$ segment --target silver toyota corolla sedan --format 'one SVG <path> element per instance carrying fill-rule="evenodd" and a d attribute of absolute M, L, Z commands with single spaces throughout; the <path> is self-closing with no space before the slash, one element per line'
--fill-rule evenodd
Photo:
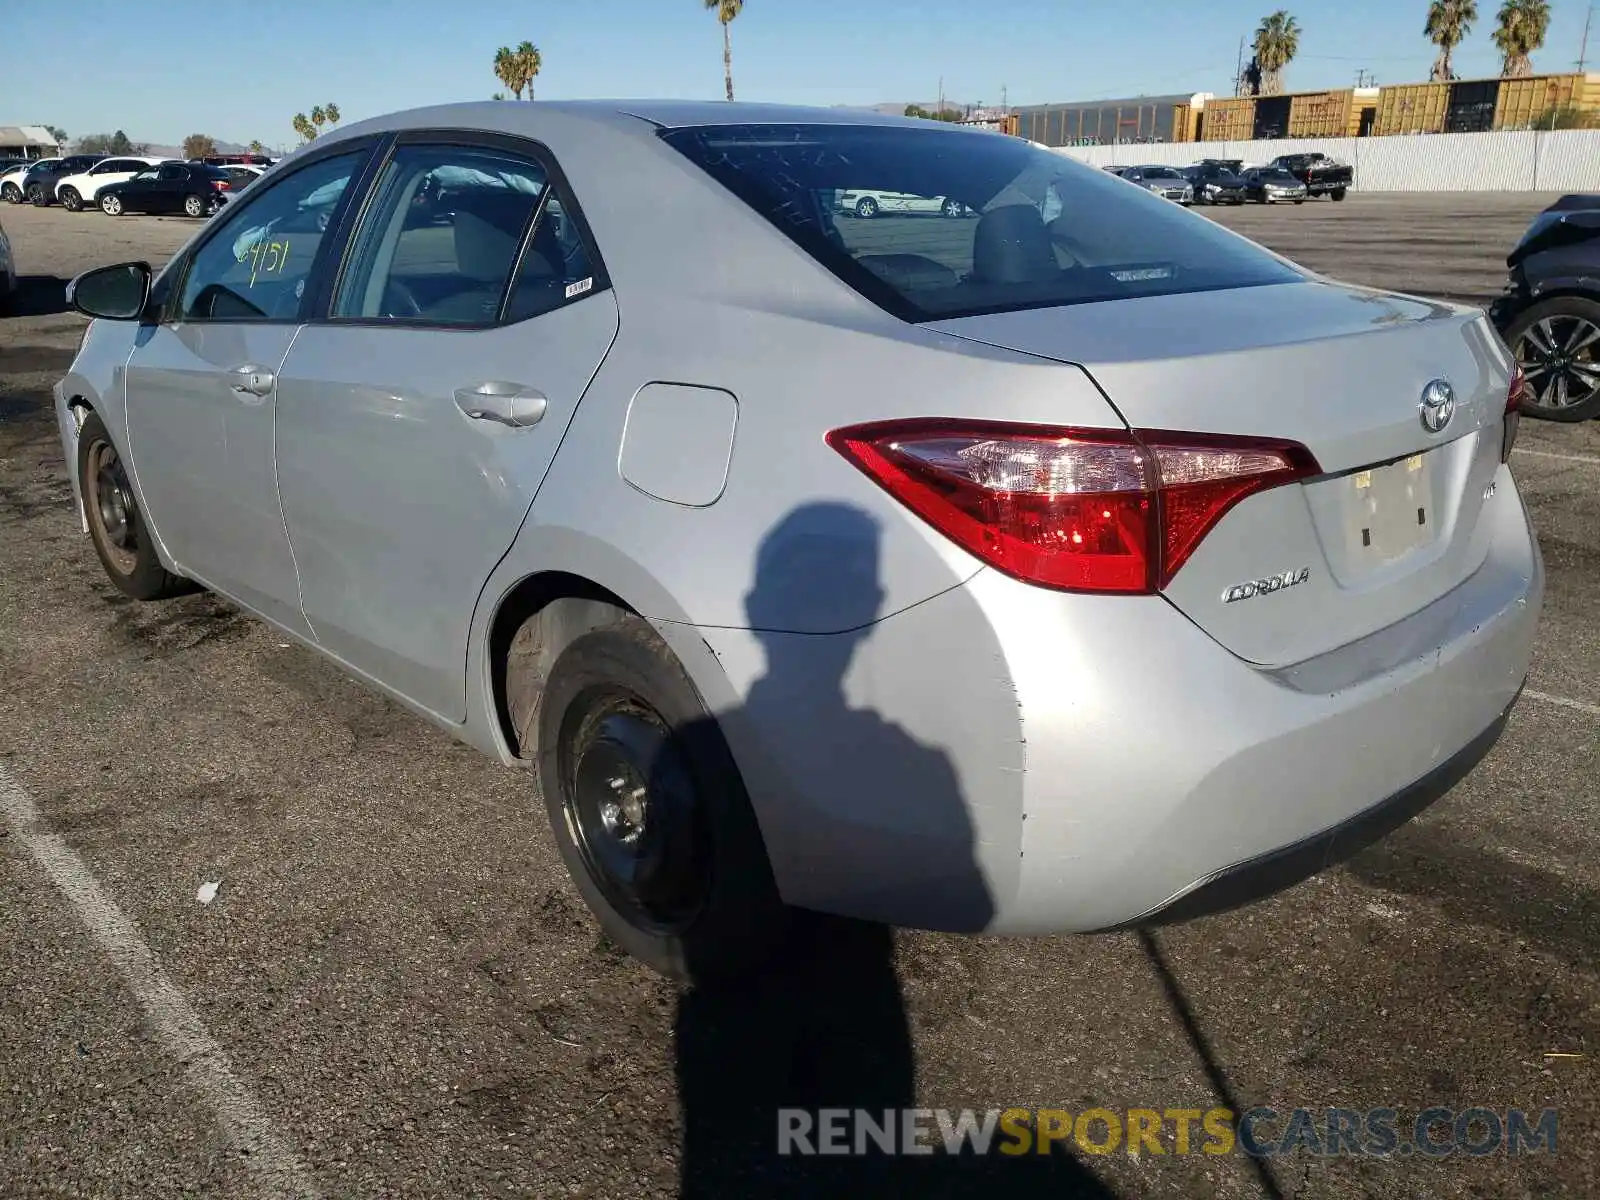
<path fill-rule="evenodd" d="M 283 161 L 212 221 L 163 269 L 114 265 L 75 280 L 73 302 L 94 319 L 56 402 L 85 530 L 115 585 L 144 600 L 200 585 L 227 597 L 457 737 L 535 775 L 565 862 L 610 937 L 663 972 L 703 978 L 759 962 L 795 906 L 932 929 L 1027 934 L 1161 923 L 1223 909 L 1296 881 L 1379 837 L 1452 787 L 1492 746 L 1524 681 L 1543 594 L 1543 566 L 1508 462 L 1522 383 L 1503 344 L 1479 311 L 1329 282 L 1152 194 L 1016 138 L 870 114 L 728 103 L 489 103 L 416 110 L 344 128 Z M 977 220 L 838 212 L 837 195 L 859 189 L 959 200 Z"/>

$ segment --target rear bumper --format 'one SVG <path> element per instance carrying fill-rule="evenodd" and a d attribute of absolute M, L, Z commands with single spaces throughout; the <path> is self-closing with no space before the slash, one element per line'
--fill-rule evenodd
<path fill-rule="evenodd" d="M 1493 512 L 1489 554 L 1476 575 L 1398 624 L 1306 662 L 1274 671 L 1252 666 L 1227 651 L 1161 597 L 1072 596 L 1022 584 L 992 571 L 854 634 L 825 637 L 697 629 L 741 702 L 719 716 L 754 803 L 781 893 L 792 904 L 905 926 L 1015 934 L 1083 932 L 1188 918 L 1287 885 L 1378 836 L 1448 789 L 1490 746 L 1527 675 L 1544 587 L 1543 568 L 1520 497 L 1507 474 Z"/>
<path fill-rule="evenodd" d="M 1395 831 L 1449 792 L 1477 766 L 1497 742 L 1510 717 L 1510 706 L 1487 729 L 1429 774 L 1385 800 L 1320 833 L 1215 873 L 1153 912 L 1111 929 L 1161 926 L 1186 921 L 1231 910 L 1286 889 L 1349 858 Z"/>

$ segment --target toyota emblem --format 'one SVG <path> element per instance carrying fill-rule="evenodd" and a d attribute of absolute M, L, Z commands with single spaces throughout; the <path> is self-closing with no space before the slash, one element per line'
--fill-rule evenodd
<path fill-rule="evenodd" d="M 1424 428 L 1431 433 L 1440 433 L 1448 426 L 1454 414 L 1456 403 L 1454 390 L 1448 380 L 1436 379 L 1426 385 L 1422 393 L 1420 407 L 1420 419 Z"/>

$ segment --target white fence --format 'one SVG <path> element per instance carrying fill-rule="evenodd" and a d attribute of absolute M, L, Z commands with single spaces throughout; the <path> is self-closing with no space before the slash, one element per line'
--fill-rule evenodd
<path fill-rule="evenodd" d="M 1058 148 L 1059 152 L 1096 166 L 1150 164 L 1185 166 L 1205 157 L 1245 160 L 1245 164 L 1263 164 L 1280 155 L 1316 150 L 1354 166 L 1354 190 L 1377 192 L 1502 191 L 1600 192 L 1600 130 L 1547 132 L 1526 131 L 1327 139 L 1289 139 L 1262 141 L 1141 144 Z"/>

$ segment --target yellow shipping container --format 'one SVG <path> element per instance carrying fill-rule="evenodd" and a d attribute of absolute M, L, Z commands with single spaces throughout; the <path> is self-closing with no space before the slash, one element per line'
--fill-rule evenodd
<path fill-rule="evenodd" d="M 1208 142 L 1252 140 L 1254 135 L 1255 103 L 1254 97 L 1210 99 L 1206 101 L 1200 124 L 1200 140 Z"/>
<path fill-rule="evenodd" d="M 1325 92 L 1296 94 L 1292 96 L 1287 132 L 1290 138 L 1345 137 L 1355 136 L 1359 127 L 1359 113 L 1356 109 L 1353 89 L 1344 89 Z"/>
<path fill-rule="evenodd" d="M 1510 130 L 1544 128 L 1547 124 L 1568 125 L 1579 114 L 1600 125 L 1600 74 L 1569 74 L 1506 79 L 1501 82 L 1494 120 L 1494 130 Z"/>
<path fill-rule="evenodd" d="M 1443 131 L 1449 101 L 1450 83 L 1426 83 L 1381 87 L 1373 133 L 1377 135 L 1436 133 Z"/>
<path fill-rule="evenodd" d="M 1197 142 L 1202 110 L 1191 104 L 1174 105 L 1172 129 L 1172 141 L 1177 142 Z"/>

